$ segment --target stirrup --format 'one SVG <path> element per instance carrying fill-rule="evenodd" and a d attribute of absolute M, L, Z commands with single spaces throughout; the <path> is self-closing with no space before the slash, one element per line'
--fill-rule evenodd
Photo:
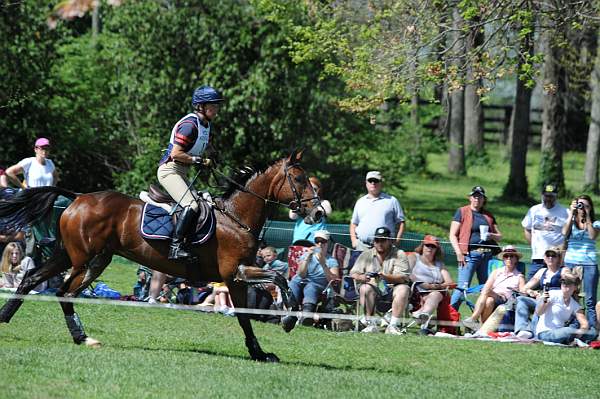
<path fill-rule="evenodd" d="M 188 260 L 192 258 L 192 254 L 185 249 L 184 250 L 183 244 L 171 244 L 169 251 L 169 254 L 168 259 L 171 260 Z"/>

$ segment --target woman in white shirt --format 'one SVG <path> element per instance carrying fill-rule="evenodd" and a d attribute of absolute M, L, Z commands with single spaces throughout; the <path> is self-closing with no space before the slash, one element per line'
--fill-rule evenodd
<path fill-rule="evenodd" d="M 575 338 L 579 338 L 584 341 L 590 341 L 596 338 L 597 333 L 589 324 L 585 316 L 581 307 L 573 297 L 573 295 L 580 282 L 580 278 L 570 273 L 563 273 L 561 281 L 561 290 L 546 291 L 538 300 L 536 310 L 539 320 L 536 329 L 536 335 L 538 339 L 555 343 L 568 344 L 572 342 Z M 575 328 L 567 325 L 574 317 L 579 324 L 579 328 Z"/>
<path fill-rule="evenodd" d="M 54 186 L 58 180 L 58 176 L 56 168 L 53 162 L 47 158 L 50 150 L 50 141 L 46 138 L 38 138 L 35 143 L 34 149 L 35 153 L 35 157 L 29 157 L 22 160 L 18 163 L 9 167 L 6 171 L 6 175 L 9 180 L 21 188 L 39 187 L 48 186 Z M 18 175 L 23 175 L 23 182 L 19 179 Z"/>

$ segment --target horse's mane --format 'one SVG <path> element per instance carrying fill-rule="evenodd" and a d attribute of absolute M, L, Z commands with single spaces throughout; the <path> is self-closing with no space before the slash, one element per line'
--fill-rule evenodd
<path fill-rule="evenodd" d="M 225 188 L 225 192 L 221 195 L 223 199 L 227 199 L 237 191 L 240 190 L 240 186 L 243 187 L 254 177 L 266 171 L 270 167 L 279 162 L 281 160 L 277 160 L 267 164 L 257 165 L 248 166 L 250 165 L 243 166 L 232 173 L 229 179 Z"/>

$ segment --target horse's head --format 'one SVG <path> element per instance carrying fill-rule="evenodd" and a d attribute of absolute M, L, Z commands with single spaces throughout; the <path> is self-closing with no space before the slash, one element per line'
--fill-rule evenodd
<path fill-rule="evenodd" d="M 317 194 L 314 190 L 308 179 L 306 173 L 300 164 L 302 158 L 303 152 L 294 150 L 286 159 L 282 160 L 280 172 L 282 181 L 279 185 L 279 189 L 274 193 L 275 200 L 288 206 L 291 210 L 308 219 L 309 222 L 316 223 L 322 218 L 323 214 Z"/>

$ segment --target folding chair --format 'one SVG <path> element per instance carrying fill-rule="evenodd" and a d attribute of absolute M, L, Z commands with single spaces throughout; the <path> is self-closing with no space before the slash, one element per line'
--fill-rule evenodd
<path fill-rule="evenodd" d="M 450 304 L 450 292 L 448 288 L 436 290 L 419 291 L 418 286 L 423 282 L 413 282 L 411 289 L 411 294 L 409 306 L 413 312 L 417 311 L 421 308 L 423 300 L 423 294 L 431 292 L 440 292 L 443 294 L 443 298 L 438 305 L 436 312 L 436 319 L 440 321 L 445 321 L 454 322 L 460 320 L 460 315 Z M 420 325 L 420 333 L 427 334 L 430 332 L 429 325 L 433 317 L 433 313 Z M 437 330 L 452 334 L 456 334 L 456 328 L 451 326 L 443 326 Z M 412 327 L 417 323 L 417 319 L 413 319 L 400 331 L 406 333 L 408 328 Z"/>

